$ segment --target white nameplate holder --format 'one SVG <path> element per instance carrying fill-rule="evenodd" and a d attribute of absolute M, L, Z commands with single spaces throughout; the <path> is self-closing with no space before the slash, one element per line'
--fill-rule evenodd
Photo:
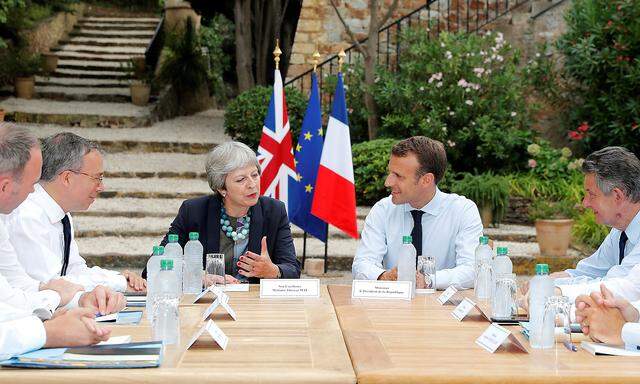
<path fill-rule="evenodd" d="M 481 335 L 475 342 L 481 347 L 491 353 L 495 353 L 498 348 L 507 340 L 513 343 L 517 348 L 526 353 L 529 353 L 526 349 L 510 331 L 503 327 L 493 322 Z"/>
<path fill-rule="evenodd" d="M 319 279 L 260 279 L 260 299 L 269 298 L 320 298 L 320 283 Z"/>
<path fill-rule="evenodd" d="M 233 309 L 232 309 L 228 303 L 229 301 L 229 296 L 222 292 L 219 292 L 217 297 L 214 301 L 203 313 L 202 321 L 203 321 L 209 318 L 213 313 L 218 306 L 222 306 L 225 310 L 232 318 L 234 321 L 237 320 L 237 315 Z"/>
<path fill-rule="evenodd" d="M 220 287 L 213 285 L 211 285 L 208 287 L 199 294 L 194 298 L 193 303 L 194 304 L 199 300 L 209 293 L 211 293 L 215 296 L 218 297 L 221 293 L 224 294 L 224 293 Z"/>
<path fill-rule="evenodd" d="M 224 333 L 212 320 L 208 320 L 194 335 L 188 344 L 187 349 L 191 348 L 191 347 L 203 333 L 209 334 L 212 339 L 224 350 L 225 350 L 229 340 L 227 336 Z"/>
<path fill-rule="evenodd" d="M 442 305 L 443 305 L 449 301 L 458 291 L 453 285 L 450 285 L 437 299 L 437 301 Z"/>
<path fill-rule="evenodd" d="M 391 281 L 369 280 L 354 280 L 352 283 L 352 298 L 357 299 L 394 299 L 411 300 L 411 294 L 412 282 L 408 281 Z"/>
<path fill-rule="evenodd" d="M 469 297 L 463 299 L 463 301 L 456 307 L 452 313 L 451 313 L 453 317 L 459 321 L 462 321 L 470 312 L 473 308 L 477 309 L 481 316 L 485 319 L 490 322 L 490 320 L 478 305 L 471 300 Z"/>

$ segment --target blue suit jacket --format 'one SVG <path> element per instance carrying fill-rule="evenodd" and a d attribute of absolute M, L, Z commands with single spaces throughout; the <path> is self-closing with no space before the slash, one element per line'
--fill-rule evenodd
<path fill-rule="evenodd" d="M 261 254 L 261 238 L 266 235 L 268 253 L 273 263 L 281 269 L 282 278 L 299 278 L 301 268 L 296 256 L 288 218 L 284 203 L 268 197 L 260 196 L 256 205 L 250 208 L 251 222 L 249 235 L 248 250 L 257 254 Z M 219 253 L 220 243 L 220 215 L 221 199 L 213 194 L 184 201 L 181 206 L 167 233 L 160 244 L 164 246 L 168 241 L 168 234 L 177 234 L 179 238 L 179 243 L 183 247 L 189 239 L 189 232 L 196 232 L 200 234 L 199 240 L 204 247 L 203 268 L 206 262 L 206 253 Z M 257 283 L 259 278 L 251 278 L 250 282 Z M 146 278 L 146 267 L 142 274 Z"/>

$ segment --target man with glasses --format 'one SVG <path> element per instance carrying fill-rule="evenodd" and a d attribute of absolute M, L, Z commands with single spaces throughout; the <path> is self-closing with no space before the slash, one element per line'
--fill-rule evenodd
<path fill-rule="evenodd" d="M 97 267 L 89 268 L 80 254 L 74 237 L 73 224 L 70 213 L 87 210 L 103 190 L 103 156 L 97 144 L 71 133 L 63 132 L 44 139 L 42 146 L 43 164 L 41 178 L 34 191 L 7 219 L 11 242 L 17 253 L 19 261 L 30 276 L 39 281 L 48 281 L 53 278 L 63 276 L 89 290 L 100 284 L 121 292 L 126 290 L 143 291 L 147 288 L 145 280 L 135 273 L 128 271 L 122 273 Z"/>

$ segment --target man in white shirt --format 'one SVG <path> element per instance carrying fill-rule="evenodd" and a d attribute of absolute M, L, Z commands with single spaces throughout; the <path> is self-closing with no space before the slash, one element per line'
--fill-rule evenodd
<path fill-rule="evenodd" d="M 403 237 L 410 234 L 418 255 L 433 255 L 436 261 L 435 283 L 437 289 L 444 289 L 451 285 L 461 288 L 472 288 L 474 279 L 474 252 L 483 228 L 478 210 L 474 202 L 462 196 L 444 193 L 438 189 L 437 185 L 444 175 L 447 165 L 446 152 L 441 142 L 421 136 L 416 136 L 399 142 L 393 147 L 388 167 L 389 172 L 384 185 L 391 189 L 391 196 L 384 198 L 375 204 L 366 218 L 359 245 L 353 262 L 352 271 L 354 279 L 385 280 L 397 280 L 397 265 Z M 430 280 L 433 276 L 418 276 L 418 287 L 421 281 Z"/>
<path fill-rule="evenodd" d="M 89 268 L 79 253 L 77 244 L 74 238 L 73 224 L 70 213 L 87 210 L 103 189 L 103 157 L 97 145 L 72 133 L 65 132 L 46 138 L 42 143 L 43 165 L 40 183 L 35 185 L 35 190 L 6 220 L 12 245 L 15 249 L 19 261 L 30 276 L 37 280 L 46 281 L 56 277 L 63 276 L 89 290 L 98 285 L 103 285 L 120 292 L 127 290 L 144 291 L 147 283 L 138 275 L 130 271 L 118 272 L 97 267 Z"/>
<path fill-rule="evenodd" d="M 75 293 L 76 288 L 62 280 L 51 281 L 47 284 L 31 284 L 33 292 L 27 292 L 11 286 L 4 277 L 0 274 L 0 360 L 44 346 L 55 347 L 92 344 L 108 338 L 110 331 L 97 326 L 93 320 L 97 308 L 101 307 L 106 311 L 105 304 L 108 300 L 108 294 L 102 287 L 99 294 L 82 294 L 78 300 L 87 302 L 89 308 L 57 311 L 54 318 L 45 324 L 34 313 L 43 316 L 38 310 L 49 311 L 48 316 L 62 302 L 68 302 Z M 36 138 L 25 130 L 6 123 L 0 123 L 0 213 L 9 213 L 22 202 L 33 189 L 40 176 L 42 157 Z M 0 225 L 0 247 L 6 247 L 5 228 Z M 29 280 L 22 277 L 23 282 Z M 42 288 L 51 288 L 57 291 Z"/>
<path fill-rule="evenodd" d="M 596 252 L 591 256 L 580 261 L 575 268 L 552 274 L 558 286 L 597 281 L 604 279 L 626 276 L 633 267 L 640 263 L 640 160 L 630 151 L 622 147 L 607 147 L 588 155 L 583 164 L 585 196 L 583 200 L 583 206 L 594 211 L 597 222 L 612 227 L 610 232 Z"/>

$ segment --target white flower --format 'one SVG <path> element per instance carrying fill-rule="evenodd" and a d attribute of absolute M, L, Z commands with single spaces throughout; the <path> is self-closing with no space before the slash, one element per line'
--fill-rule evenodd
<path fill-rule="evenodd" d="M 479 90 L 481 88 L 480 84 L 471 84 L 471 87 L 475 90 Z"/>
<path fill-rule="evenodd" d="M 473 104 L 473 101 L 471 100 L 466 100 L 465 103 L 466 104 L 470 106 L 474 105 Z"/>
<path fill-rule="evenodd" d="M 485 69 L 481 67 L 477 67 L 473 69 L 473 72 L 479 77 L 483 76 L 482 75 L 485 71 Z"/>
<path fill-rule="evenodd" d="M 447 106 L 446 109 L 448 112 L 450 109 L 450 107 Z"/>
<path fill-rule="evenodd" d="M 498 55 L 497 54 L 496 59 L 498 62 L 502 62 L 504 59 L 502 56 Z"/>
<path fill-rule="evenodd" d="M 378 78 L 377 76 L 374 80 L 374 83 L 378 83 L 380 80 L 379 76 Z"/>
<path fill-rule="evenodd" d="M 419 91 L 422 91 L 420 92 L 424 91 L 424 87 L 422 85 L 419 89 Z"/>
<path fill-rule="evenodd" d="M 441 42 L 440 45 L 443 49 L 445 46 L 445 44 Z"/>
<path fill-rule="evenodd" d="M 480 56 L 485 56 L 486 54 L 487 53 L 483 50 L 480 51 Z"/>
<path fill-rule="evenodd" d="M 467 81 L 463 78 L 458 81 L 457 85 L 461 87 L 466 88 L 468 85 Z"/>
<path fill-rule="evenodd" d="M 517 113 L 514 111 L 510 113 L 511 117 L 513 117 L 517 116 Z"/>
<path fill-rule="evenodd" d="M 443 133 L 446 133 L 447 131 L 447 130 L 446 126 L 443 126 L 442 129 Z"/>
<path fill-rule="evenodd" d="M 447 143 L 450 147 L 455 147 L 456 143 L 450 140 L 448 140 Z"/>
<path fill-rule="evenodd" d="M 436 86 L 438 88 L 442 87 L 443 85 L 443 81 L 442 83 L 441 81 L 437 83 Z"/>
<path fill-rule="evenodd" d="M 428 123 L 432 122 L 431 121 L 430 118 L 427 118 L 426 121 Z"/>
<path fill-rule="evenodd" d="M 492 70 L 491 69 L 487 69 L 486 74 L 488 75 L 492 73 Z"/>
<path fill-rule="evenodd" d="M 475 122 L 471 122 L 471 125 L 474 126 L 477 124 Z"/>
<path fill-rule="evenodd" d="M 441 80 L 443 76 L 442 72 L 438 72 L 438 73 L 433 74 L 428 81 L 428 83 L 431 83 L 436 80 Z"/>
<path fill-rule="evenodd" d="M 489 30 L 486 34 L 486 36 L 491 36 L 492 32 L 490 31 Z"/>
<path fill-rule="evenodd" d="M 535 54 L 536 58 L 540 58 L 541 57 L 540 53 L 537 53 Z"/>
<path fill-rule="evenodd" d="M 487 57 L 484 61 L 485 64 L 491 63 L 491 58 Z"/>
<path fill-rule="evenodd" d="M 448 60 L 452 59 L 452 53 L 450 51 L 446 51 L 445 54 L 446 59 Z"/>
<path fill-rule="evenodd" d="M 469 87 L 465 89 L 465 92 L 470 92 L 471 91 L 471 87 Z"/>
<path fill-rule="evenodd" d="M 344 90 L 348 90 L 349 89 L 348 85 L 345 84 L 344 86 Z"/>
<path fill-rule="evenodd" d="M 449 113 L 450 116 L 454 116 L 455 114 L 455 112 L 451 111 Z"/>

